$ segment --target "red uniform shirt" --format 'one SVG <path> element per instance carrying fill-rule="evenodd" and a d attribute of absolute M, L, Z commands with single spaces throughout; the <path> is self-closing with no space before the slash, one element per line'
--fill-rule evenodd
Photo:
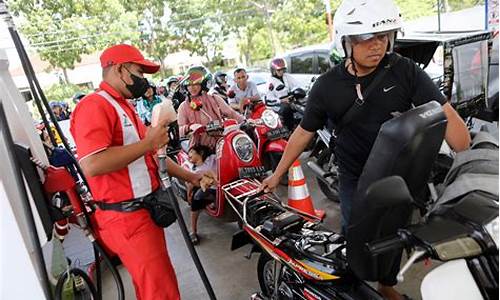
<path fill-rule="evenodd" d="M 117 111 L 104 97 L 96 93 L 92 93 L 84 98 L 76 107 L 72 114 L 70 131 L 74 138 L 80 162 L 87 157 L 113 146 L 120 146 L 124 145 L 123 136 L 123 128 Z M 104 201 L 110 203 L 128 200 L 135 198 L 132 187 L 130 172 L 128 168 L 123 169 L 105 174 L 87 178 L 93 196 L 96 201 Z M 119 105 L 125 112 L 138 132 L 140 139 L 145 137 L 146 128 L 140 120 L 133 106 L 128 103 L 123 97 L 106 82 L 100 83 L 100 90 L 106 91 L 110 96 L 114 98 Z M 152 191 L 156 190 L 159 186 L 159 181 L 157 175 L 157 167 L 153 157 L 154 152 L 149 152 L 144 157 L 150 179 Z"/>

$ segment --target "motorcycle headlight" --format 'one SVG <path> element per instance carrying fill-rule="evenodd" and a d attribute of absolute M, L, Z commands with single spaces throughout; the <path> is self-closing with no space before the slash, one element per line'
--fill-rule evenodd
<path fill-rule="evenodd" d="M 278 122 L 279 118 L 277 114 L 273 111 L 269 109 L 266 109 L 262 114 L 261 119 L 266 126 L 272 129 L 274 129 L 278 126 Z"/>
<path fill-rule="evenodd" d="M 253 143 L 247 135 L 243 134 L 237 134 L 239 135 L 235 136 L 232 142 L 232 145 L 239 159 L 245 162 L 250 162 L 253 158 Z"/>
<path fill-rule="evenodd" d="M 499 217 L 497 216 L 496 218 L 487 224 L 485 226 L 486 231 L 487 231 L 494 241 L 498 249 L 499 237 Z"/>

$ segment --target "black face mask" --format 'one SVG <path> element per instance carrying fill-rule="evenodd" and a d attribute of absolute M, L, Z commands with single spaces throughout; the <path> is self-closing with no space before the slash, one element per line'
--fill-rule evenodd
<path fill-rule="evenodd" d="M 136 75 L 131 72 L 126 68 L 124 67 L 129 73 L 131 78 L 133 82 L 132 84 L 127 84 L 122 78 L 122 80 L 125 84 L 127 89 L 129 90 L 132 95 L 133 98 L 138 98 L 143 96 L 149 87 L 149 84 L 146 78 L 143 78 Z"/>

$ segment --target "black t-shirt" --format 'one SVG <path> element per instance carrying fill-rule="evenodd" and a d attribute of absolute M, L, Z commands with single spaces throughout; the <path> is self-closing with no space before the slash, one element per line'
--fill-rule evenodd
<path fill-rule="evenodd" d="M 342 129 L 337 138 L 335 152 L 339 162 L 340 172 L 359 177 L 362 171 L 382 124 L 393 117 L 395 112 L 405 112 L 411 108 L 435 100 L 442 104 L 447 101 L 426 73 L 412 61 L 402 56 L 391 68 L 366 99 L 363 109 L 352 122 Z M 301 123 L 301 127 L 308 131 L 313 132 L 324 127 L 328 119 L 335 125 L 347 111 L 357 97 L 355 88 L 356 78 L 348 72 L 344 61 L 319 77 L 314 84 L 309 94 L 309 99 L 307 103 L 304 116 Z M 362 92 L 366 89 L 380 70 L 386 65 L 389 56 L 386 55 L 375 71 L 368 75 L 358 78 Z"/>

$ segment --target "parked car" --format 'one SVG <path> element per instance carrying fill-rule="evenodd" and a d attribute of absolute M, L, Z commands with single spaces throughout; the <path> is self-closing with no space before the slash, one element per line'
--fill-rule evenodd
<path fill-rule="evenodd" d="M 319 45 L 315 45 L 298 48 L 285 53 L 283 56 L 287 63 L 288 68 L 288 72 L 294 76 L 299 81 L 301 86 L 307 90 L 311 83 L 313 78 L 325 72 L 335 65 L 335 61 L 332 61 L 331 56 L 333 49 L 333 44 L 321 44 Z"/>

